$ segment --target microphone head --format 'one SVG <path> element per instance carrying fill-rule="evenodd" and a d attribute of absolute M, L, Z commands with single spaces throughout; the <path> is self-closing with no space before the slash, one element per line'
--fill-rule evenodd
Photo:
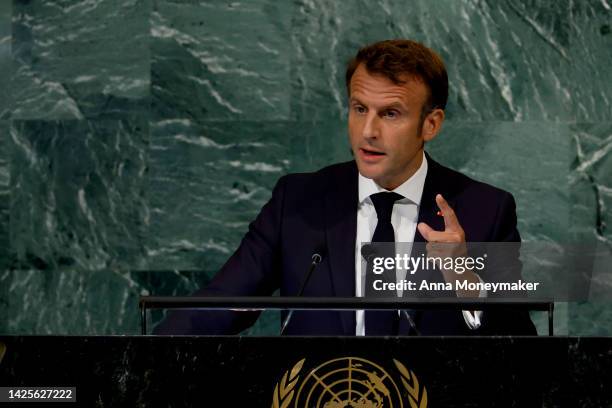
<path fill-rule="evenodd" d="M 364 259 L 369 263 L 371 259 L 377 256 L 377 250 L 374 245 L 370 244 L 366 244 L 361 247 L 361 254 Z"/>
<path fill-rule="evenodd" d="M 320 244 L 316 246 L 312 254 L 311 259 L 313 263 L 318 264 L 322 261 L 323 258 L 326 254 L 326 249 L 325 245 L 321 244 Z"/>

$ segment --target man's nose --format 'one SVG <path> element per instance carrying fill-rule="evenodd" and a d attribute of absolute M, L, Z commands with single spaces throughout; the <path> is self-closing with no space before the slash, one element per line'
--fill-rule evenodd
<path fill-rule="evenodd" d="M 366 139 L 377 138 L 380 136 L 379 119 L 377 115 L 372 112 L 365 117 L 365 121 L 363 129 L 363 137 Z"/>

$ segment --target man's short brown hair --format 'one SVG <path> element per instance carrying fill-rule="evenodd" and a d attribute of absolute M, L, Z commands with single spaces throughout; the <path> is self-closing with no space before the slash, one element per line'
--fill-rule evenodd
<path fill-rule="evenodd" d="M 445 109 L 448 96 L 448 78 L 445 66 L 440 56 L 432 50 L 415 41 L 403 39 L 394 39 L 374 43 L 361 48 L 356 55 L 348 64 L 346 72 L 346 84 L 348 93 L 350 94 L 350 81 L 357 67 L 363 63 L 369 74 L 380 74 L 391 80 L 394 84 L 399 85 L 405 82 L 401 78 L 404 74 L 422 80 L 429 90 L 429 96 L 421 112 L 422 118 L 433 109 Z"/>

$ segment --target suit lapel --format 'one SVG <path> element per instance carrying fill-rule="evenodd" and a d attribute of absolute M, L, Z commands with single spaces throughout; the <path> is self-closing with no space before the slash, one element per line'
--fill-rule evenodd
<path fill-rule="evenodd" d="M 324 200 L 324 211 L 327 246 L 332 278 L 333 287 L 336 297 L 355 297 L 355 246 L 357 222 L 358 188 L 358 181 L 356 164 L 352 161 L 349 166 L 343 167 L 327 181 L 327 193 Z M 344 331 L 347 334 L 355 334 L 355 312 L 340 312 Z"/>
<path fill-rule="evenodd" d="M 444 217 L 436 215 L 439 209 L 435 200 L 436 194 L 442 194 L 452 207 L 454 207 L 451 191 L 448 184 L 448 180 L 445 180 L 445 168 L 440 165 L 436 162 L 425 152 L 428 163 L 428 168 L 420 204 L 417 224 L 423 222 L 427 224 L 436 231 L 444 231 Z M 417 257 L 426 254 L 426 241 L 417 228 L 415 234 L 411 257 Z M 443 278 L 441 274 L 423 274 L 422 267 L 415 272 L 419 276 L 427 276 L 427 280 L 431 282 L 443 282 Z M 423 310 L 417 312 L 416 317 L 417 322 L 420 320 Z M 430 297 L 432 293 L 426 291 L 425 294 L 420 293 L 419 296 Z"/>
<path fill-rule="evenodd" d="M 428 168 L 423 191 L 419 208 L 418 223 L 423 222 L 427 224 L 435 230 L 441 231 L 444 230 L 444 222 L 443 217 L 437 215 L 438 209 L 435 199 L 436 194 L 441 193 L 448 201 L 449 198 L 444 190 L 445 183 L 441 179 L 441 166 L 436 162 L 426 153 Z M 415 242 L 426 242 L 420 233 L 417 228 L 414 239 Z M 452 207 L 452 201 L 448 202 Z"/>

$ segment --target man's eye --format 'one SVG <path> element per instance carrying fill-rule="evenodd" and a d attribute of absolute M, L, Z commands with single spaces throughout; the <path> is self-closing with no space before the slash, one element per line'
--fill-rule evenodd
<path fill-rule="evenodd" d="M 384 113 L 384 117 L 391 118 L 389 119 L 394 119 L 398 116 L 398 112 L 397 111 L 389 110 L 391 111 L 387 111 Z"/>
<path fill-rule="evenodd" d="M 366 112 L 366 109 L 362 106 L 357 105 L 353 107 L 354 111 L 359 114 L 362 114 Z"/>

